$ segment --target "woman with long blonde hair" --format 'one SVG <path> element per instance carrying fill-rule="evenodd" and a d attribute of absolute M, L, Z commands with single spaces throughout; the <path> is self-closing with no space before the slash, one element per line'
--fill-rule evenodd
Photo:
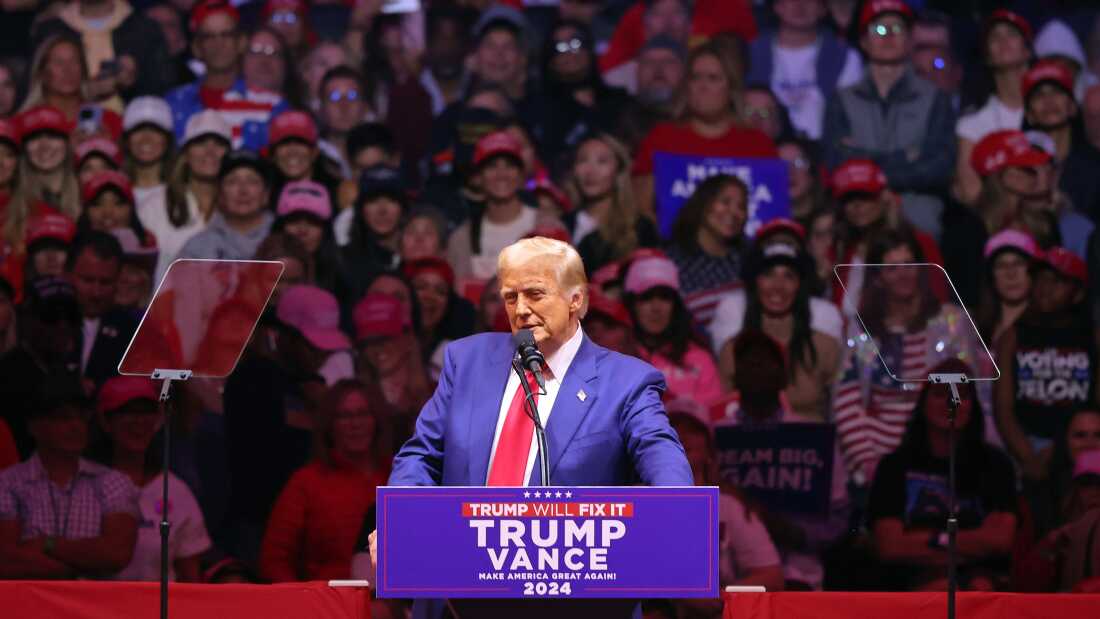
<path fill-rule="evenodd" d="M 76 221 L 81 212 L 79 185 L 73 166 L 73 155 L 69 140 L 72 125 L 57 108 L 40 106 L 24 111 L 18 117 L 23 149 L 17 165 L 17 183 L 7 210 L 4 235 L 8 243 L 18 250 L 22 249 L 28 219 L 34 214 L 54 209 Z"/>
<path fill-rule="evenodd" d="M 578 143 L 569 177 L 565 185 L 565 189 L 571 201 L 578 207 L 567 216 L 566 223 L 587 271 L 591 273 L 608 263 L 625 258 L 638 247 L 653 247 L 659 245 L 659 236 L 652 221 L 639 215 L 636 209 L 630 178 L 630 158 L 626 147 L 614 137 L 604 133 L 594 133 L 584 138 Z"/>
<path fill-rule="evenodd" d="M 57 35 L 46 38 L 36 49 L 32 60 L 28 91 L 20 111 L 25 111 L 41 105 L 48 105 L 56 108 L 62 112 L 68 120 L 75 121 L 81 105 L 87 101 L 86 85 L 88 76 L 83 48 L 79 39 L 64 35 Z"/>
<path fill-rule="evenodd" d="M 676 121 L 658 123 L 639 146 L 632 169 L 639 211 L 657 218 L 664 234 L 668 233 L 675 213 L 657 214 L 654 202 L 653 176 L 654 172 L 654 155 L 658 152 L 706 157 L 777 157 L 776 146 L 767 135 L 744 124 L 741 114 L 741 101 L 744 88 L 741 64 L 732 47 L 724 43 L 712 41 L 694 48 L 688 58 L 686 75 L 679 97 L 681 113 Z"/>

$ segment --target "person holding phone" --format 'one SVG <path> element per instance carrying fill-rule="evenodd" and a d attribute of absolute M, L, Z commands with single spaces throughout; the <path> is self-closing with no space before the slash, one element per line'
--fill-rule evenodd
<path fill-rule="evenodd" d="M 169 85 L 170 72 L 163 70 L 171 62 L 163 34 L 158 25 L 143 14 L 134 10 L 127 0 L 82 0 L 65 4 L 54 17 L 43 21 L 32 30 L 32 42 L 36 45 L 49 36 L 62 35 L 76 37 L 81 41 L 86 66 L 90 76 L 89 93 L 94 99 L 106 102 L 109 109 L 121 113 L 124 101 L 143 95 L 163 95 Z"/>

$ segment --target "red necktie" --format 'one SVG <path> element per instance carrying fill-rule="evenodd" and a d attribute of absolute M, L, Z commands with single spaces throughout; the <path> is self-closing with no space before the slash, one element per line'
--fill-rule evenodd
<path fill-rule="evenodd" d="M 534 428 L 534 423 L 525 410 L 525 394 L 522 385 L 518 385 L 503 425 L 487 482 L 487 486 L 525 486 L 525 475 Z M 537 410 L 538 386 L 533 373 L 526 371 L 525 377 L 533 395 Z"/>

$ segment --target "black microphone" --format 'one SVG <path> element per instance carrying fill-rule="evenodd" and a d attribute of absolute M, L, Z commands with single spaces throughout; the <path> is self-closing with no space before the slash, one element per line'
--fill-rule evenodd
<path fill-rule="evenodd" d="M 542 394 L 546 393 L 542 367 L 545 363 L 545 359 L 542 353 L 538 350 L 533 332 L 529 329 L 520 329 L 512 337 L 521 366 L 534 374 Z"/>

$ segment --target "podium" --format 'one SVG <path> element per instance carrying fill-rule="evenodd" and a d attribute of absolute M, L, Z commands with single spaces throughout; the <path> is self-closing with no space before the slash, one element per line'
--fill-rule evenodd
<path fill-rule="evenodd" d="M 378 560 L 376 590 L 379 597 L 414 598 L 420 604 L 447 605 L 458 618 L 520 617 L 524 619 L 597 616 L 601 618 L 633 617 L 640 598 L 718 598 L 718 487 L 379 487 L 377 497 Z"/>

